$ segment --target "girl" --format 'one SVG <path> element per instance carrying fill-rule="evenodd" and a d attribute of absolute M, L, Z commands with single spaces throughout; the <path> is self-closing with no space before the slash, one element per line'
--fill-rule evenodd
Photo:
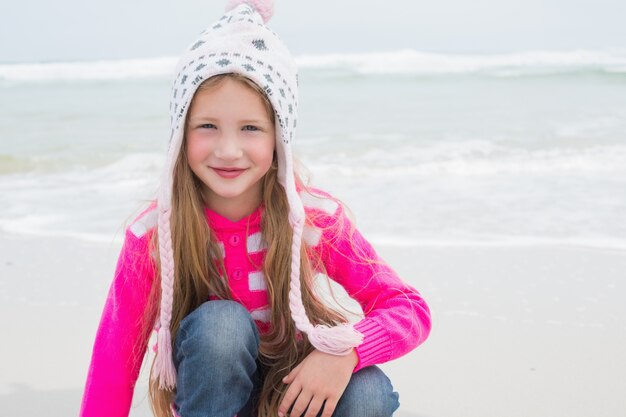
<path fill-rule="evenodd" d="M 297 122 L 297 72 L 290 54 L 275 34 L 264 25 L 274 12 L 269 1 L 231 1 L 224 16 L 202 34 L 181 57 L 172 91 L 170 144 L 158 197 L 126 230 L 125 239 L 97 333 L 81 409 L 81 416 L 128 417 L 134 388 L 152 329 L 157 330 L 156 356 L 151 368 L 150 401 L 156 417 L 233 416 L 391 416 L 400 403 L 388 379 L 376 365 L 402 356 L 423 342 L 430 332 L 430 311 L 417 290 L 403 282 L 391 267 L 384 262 L 354 226 L 337 198 L 305 184 L 294 168 L 291 147 Z M 314 277 L 322 273 L 342 285 L 363 309 L 364 317 L 352 325 L 342 314 L 323 303 L 317 294 Z"/>

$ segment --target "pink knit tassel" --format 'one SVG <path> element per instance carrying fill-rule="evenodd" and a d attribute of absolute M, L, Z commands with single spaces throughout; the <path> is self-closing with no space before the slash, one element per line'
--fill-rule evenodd
<path fill-rule="evenodd" d="M 263 19 L 264 23 L 266 23 L 270 20 L 273 15 L 274 11 L 274 0 L 229 0 L 225 8 L 226 12 L 227 12 L 244 3 L 251 6 L 260 14 Z"/>
<path fill-rule="evenodd" d="M 331 327 L 323 325 L 315 325 L 308 333 L 308 338 L 312 345 L 317 349 L 323 352 L 335 355 L 342 356 L 348 355 L 354 347 L 359 346 L 362 342 L 363 338 L 363 334 L 354 329 L 352 325 L 344 324 Z"/>
<path fill-rule="evenodd" d="M 169 328 L 163 327 L 159 330 L 158 337 L 158 352 L 156 356 L 153 379 L 159 379 L 159 389 L 172 390 L 176 384 L 176 370 L 173 363 L 172 357 L 171 336 Z"/>

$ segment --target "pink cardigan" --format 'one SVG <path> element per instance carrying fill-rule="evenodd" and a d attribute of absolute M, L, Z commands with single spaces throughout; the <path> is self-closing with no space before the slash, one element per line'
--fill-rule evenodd
<path fill-rule="evenodd" d="M 330 278 L 342 285 L 350 296 L 359 302 L 366 316 L 354 325 L 364 336 L 363 343 L 356 348 L 359 362 L 354 372 L 368 366 L 393 360 L 413 350 L 427 338 L 431 328 L 430 311 L 417 290 L 400 279 L 394 270 L 379 257 L 369 242 L 355 228 L 351 239 L 349 233 L 352 224 L 340 205 L 328 198 L 319 198 L 330 195 L 315 189 L 315 194 L 301 193 L 307 216 L 314 215 L 304 231 L 303 237 L 308 246 L 319 253 Z M 134 389 L 150 335 L 142 332 L 141 321 L 154 276 L 148 245 L 156 224 L 156 212 L 154 203 L 136 219 L 126 231 L 125 239 L 97 332 L 82 402 L 80 415 L 84 417 L 128 417 Z M 205 209 L 207 220 L 220 241 L 229 282 L 234 298 L 248 309 L 262 334 L 270 329 L 267 295 L 262 265 L 267 246 L 261 237 L 261 215 L 264 209 L 262 204 L 253 213 L 237 222 L 233 222 L 213 211 Z M 377 259 L 379 263 L 366 263 L 359 261 L 360 257 Z"/>

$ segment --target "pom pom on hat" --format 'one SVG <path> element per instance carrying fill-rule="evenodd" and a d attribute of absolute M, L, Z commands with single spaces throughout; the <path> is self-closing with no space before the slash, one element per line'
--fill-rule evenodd
<path fill-rule="evenodd" d="M 274 11 L 274 0 L 229 0 L 224 11 L 228 12 L 241 4 L 247 4 L 254 8 L 261 16 L 263 19 L 264 23 L 266 23 L 270 20 L 273 15 Z"/>

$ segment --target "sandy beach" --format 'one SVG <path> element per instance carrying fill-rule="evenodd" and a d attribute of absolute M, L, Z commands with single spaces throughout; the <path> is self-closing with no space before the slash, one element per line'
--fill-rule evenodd
<path fill-rule="evenodd" d="M 377 246 L 380 253 L 405 279 L 421 291 L 432 309 L 434 326 L 429 341 L 408 355 L 384 366 L 400 396 L 401 407 L 395 415 L 402 417 L 529 417 L 605 417 L 626 416 L 626 313 L 624 275 L 626 268 L 626 251 L 544 245 L 540 246 L 419 246 L 407 247 Z M 69 238 L 21 236 L 2 234 L 0 238 L 0 330 L 4 343 L 0 343 L 0 414 L 29 417 L 77 415 L 95 333 L 120 246 L 120 242 L 88 243 Z M 146 393 L 147 370 L 145 363 L 136 390 L 131 416 L 150 416 Z"/>

